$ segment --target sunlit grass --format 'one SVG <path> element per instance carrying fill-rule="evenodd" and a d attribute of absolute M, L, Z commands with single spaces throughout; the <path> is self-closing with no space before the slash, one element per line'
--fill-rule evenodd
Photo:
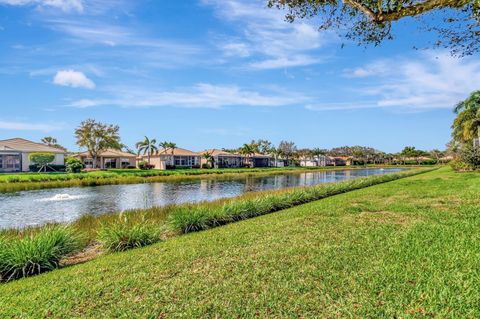
<path fill-rule="evenodd" d="M 0 286 L 0 317 L 11 318 L 328 318 L 479 318 L 480 239 L 478 230 L 480 226 L 480 177 L 474 173 L 458 174 L 443 168 L 436 171 L 348 192 L 281 211 L 204 231 L 181 236 L 147 247 L 116 254 L 109 254 L 87 263 L 6 284 Z"/>

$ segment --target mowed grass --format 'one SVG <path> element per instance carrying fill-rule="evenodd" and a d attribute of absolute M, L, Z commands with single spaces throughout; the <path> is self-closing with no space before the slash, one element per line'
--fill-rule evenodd
<path fill-rule="evenodd" d="M 480 318 L 480 195 L 480 175 L 476 173 L 457 174 L 446 168 L 431 172 L 335 196 L 275 213 L 196 233 L 192 233 L 144 248 L 103 256 L 93 261 L 38 276 L 0 285 L 0 318 L 318 318 Z"/>

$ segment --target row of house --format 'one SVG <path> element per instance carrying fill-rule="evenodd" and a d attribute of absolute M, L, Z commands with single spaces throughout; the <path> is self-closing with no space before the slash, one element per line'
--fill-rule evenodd
<path fill-rule="evenodd" d="M 232 153 L 217 149 L 210 149 L 199 152 L 195 152 L 183 148 L 161 149 L 150 156 L 134 154 L 117 150 L 110 149 L 101 153 L 97 159 L 96 165 L 88 152 L 69 154 L 81 159 L 86 168 L 114 169 L 138 167 L 139 163 L 149 161 L 153 168 L 157 169 L 182 168 L 199 168 L 208 163 L 214 168 L 266 167 L 281 167 L 289 165 L 288 161 L 263 154 L 252 154 L 248 156 L 236 153 Z M 30 153 L 46 152 L 55 154 L 55 159 L 52 165 L 63 165 L 68 152 L 64 150 L 19 138 L 0 140 L 0 172 L 21 172 L 29 171 L 30 162 L 29 157 Z M 336 166 L 351 165 L 351 158 L 318 156 L 313 158 L 300 158 L 300 166 Z M 209 158 L 205 158 L 204 154 L 209 154 Z"/>

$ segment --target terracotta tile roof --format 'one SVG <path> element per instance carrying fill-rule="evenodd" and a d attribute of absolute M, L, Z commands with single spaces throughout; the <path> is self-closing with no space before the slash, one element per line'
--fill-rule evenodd
<path fill-rule="evenodd" d="M 117 158 L 115 157 L 121 158 L 136 157 L 138 155 L 125 152 L 118 150 L 112 149 L 108 149 L 100 154 L 99 156 L 104 157 L 108 157 Z M 90 157 L 90 155 L 88 151 L 80 153 L 79 153 L 75 156 L 84 157 Z"/>
<path fill-rule="evenodd" d="M 175 148 L 173 154 L 173 155 L 180 156 L 201 156 L 201 155 L 197 153 L 186 149 L 180 148 Z M 164 149 L 162 148 L 158 150 L 158 152 L 152 156 L 167 155 L 171 155 L 172 153 L 172 149 Z"/>
<path fill-rule="evenodd" d="M 8 150 L 24 152 L 43 152 L 63 154 L 67 151 L 53 147 L 43 144 L 30 141 L 25 139 L 19 138 L 11 138 L 13 139 L 0 140 L 0 150 Z"/>
<path fill-rule="evenodd" d="M 235 153 L 231 153 L 218 149 L 208 149 L 200 152 L 198 152 L 198 154 L 203 155 L 204 153 L 208 153 L 215 157 L 219 156 L 226 157 L 240 157 L 243 155 Z"/>

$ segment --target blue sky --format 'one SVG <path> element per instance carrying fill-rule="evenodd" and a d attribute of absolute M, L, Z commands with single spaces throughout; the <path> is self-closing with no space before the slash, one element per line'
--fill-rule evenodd
<path fill-rule="evenodd" d="M 424 46 L 430 39 L 405 21 L 394 26 L 396 39 L 375 47 L 364 48 L 348 42 L 341 48 L 342 41 L 334 32 L 318 33 L 314 21 L 285 22 L 281 11 L 266 8 L 263 0 L 187 0 L 177 1 L 77 0 L 0 0 L 0 89 L 2 100 L 0 118 L 0 139 L 20 136 L 37 141 L 44 136 L 53 136 L 72 151 L 78 150 L 72 133 L 82 120 L 89 118 L 120 125 L 122 141 L 131 147 L 145 136 L 176 142 L 178 146 L 196 150 L 214 147 L 234 148 L 255 138 L 265 138 L 277 143 L 281 140 L 293 140 L 301 147 L 331 147 L 345 145 L 366 145 L 390 152 L 400 151 L 407 144 L 424 149 L 443 148 L 449 139 L 453 105 L 474 90 L 480 82 L 480 61 L 476 56 L 458 59 L 441 50 L 414 50 L 413 45 Z"/>

